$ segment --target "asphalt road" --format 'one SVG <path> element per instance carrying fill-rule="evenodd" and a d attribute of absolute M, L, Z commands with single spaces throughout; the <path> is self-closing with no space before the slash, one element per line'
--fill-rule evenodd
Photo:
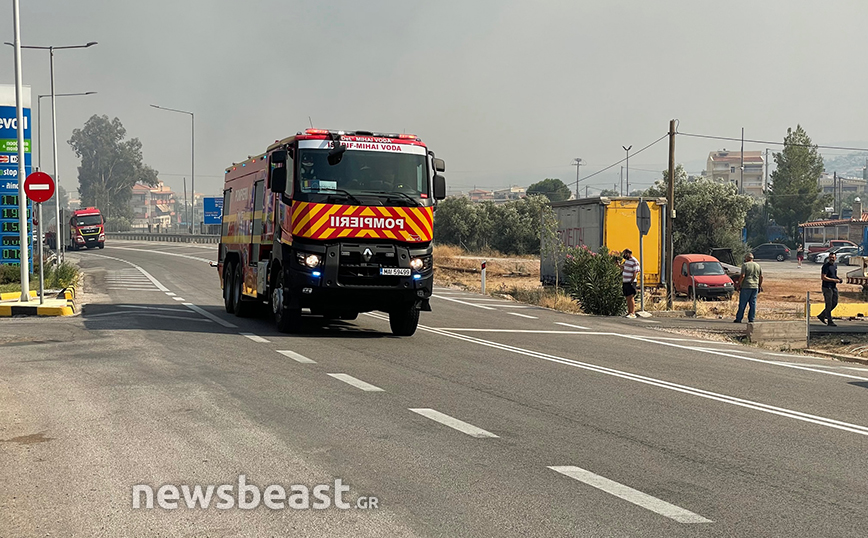
<path fill-rule="evenodd" d="M 302 335 L 279 335 L 266 317 L 239 319 L 224 313 L 216 271 L 206 263 L 215 256 L 215 246 L 113 242 L 103 250 L 74 253 L 86 274 L 86 307 L 81 315 L 66 319 L 12 319 L 0 323 L 0 536 L 64 535 L 355 536 L 812 536 L 864 536 L 868 527 L 868 419 L 868 368 L 711 341 L 689 340 L 657 330 L 660 321 L 573 316 L 453 290 L 438 289 L 415 337 L 394 338 L 383 314 L 362 315 L 355 321 L 328 324 L 310 317 Z M 349 484 L 350 509 L 188 508 L 182 498 L 178 508 L 133 508 L 133 486 L 164 487 L 171 507 L 171 487 L 238 484 L 240 475 L 263 491 L 269 485 Z M 358 497 L 377 497 L 377 508 L 355 508 Z"/>

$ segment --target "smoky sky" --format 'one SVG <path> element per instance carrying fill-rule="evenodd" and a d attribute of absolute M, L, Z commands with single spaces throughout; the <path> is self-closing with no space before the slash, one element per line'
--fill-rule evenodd
<path fill-rule="evenodd" d="M 416 133 L 446 162 L 450 191 L 529 184 L 550 176 L 575 181 L 574 157 L 583 158 L 582 177 L 624 158 L 624 145 L 639 149 L 667 133 L 669 119 L 678 118 L 680 132 L 735 137 L 780 142 L 789 128 L 801 123 L 815 143 L 865 146 L 866 72 L 862 64 L 868 43 L 868 4 L 862 0 L 734 0 L 723 2 L 706 0 L 497 1 L 225 1 L 21 0 L 22 44 L 56 46 L 100 42 L 93 48 L 55 52 L 57 93 L 96 91 L 96 96 L 57 98 L 60 179 L 65 187 L 77 186 L 77 160 L 65 141 L 94 113 L 120 118 L 129 136 L 142 140 L 145 163 L 159 170 L 161 179 L 178 191 L 191 166 L 190 116 L 152 109 L 151 104 L 195 112 L 196 192 L 220 193 L 224 167 L 264 150 L 269 143 L 308 127 Z M 738 148 L 739 142 L 678 136 L 675 158 L 694 173 L 703 169 L 709 151 Z M 666 140 L 630 159 L 630 182 L 643 188 L 658 178 L 668 159 Z M 32 87 L 33 99 L 50 92 L 48 52 L 24 50 L 24 83 Z M 43 99 L 43 169 L 51 172 L 49 99 Z M 581 183 L 595 190 L 619 183 L 620 165 Z M 14 84 L 12 47 L 5 47 L 0 62 L 0 83 Z M 0 41 L 13 41 L 11 1 L 0 21 Z M 774 145 L 748 143 L 745 150 L 777 149 Z"/>

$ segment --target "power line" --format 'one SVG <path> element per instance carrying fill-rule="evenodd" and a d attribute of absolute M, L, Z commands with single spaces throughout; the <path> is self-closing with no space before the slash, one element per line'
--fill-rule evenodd
<path fill-rule="evenodd" d="M 744 139 L 744 142 L 756 143 L 758 144 L 784 146 L 802 147 L 851 151 L 868 152 L 868 148 L 857 148 L 811 144 L 798 144 L 748 139 Z M 710 139 L 732 141 L 741 141 L 741 138 L 728 137 L 708 135 L 677 132 L 675 134 L 689 137 Z"/>
<path fill-rule="evenodd" d="M 584 177 L 579 181 L 584 181 L 604 172 L 618 165 L 627 160 L 627 158 L 624 158 L 596 172 Z M 632 154 L 634 156 L 646 150 L 655 145 L 669 136 L 668 132 L 658 139 Z M 574 185 L 578 185 L 578 181 L 574 181 L 566 185 L 570 186 Z"/>

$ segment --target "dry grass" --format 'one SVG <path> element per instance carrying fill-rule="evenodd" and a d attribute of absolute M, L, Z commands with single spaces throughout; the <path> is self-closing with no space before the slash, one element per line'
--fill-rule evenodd
<path fill-rule="evenodd" d="M 540 284 L 539 259 L 532 257 L 508 257 L 496 252 L 469 253 L 458 247 L 438 245 L 434 247 L 435 282 L 438 286 L 455 287 L 476 292 L 481 292 L 481 280 L 480 267 L 482 259 L 487 259 L 486 293 L 497 296 L 509 296 L 518 301 L 572 313 L 581 313 L 578 305 L 562 292 L 557 292 Z M 758 299 L 758 318 L 766 320 L 790 320 L 803 318 L 807 290 L 811 292 L 812 302 L 823 302 L 819 278 L 794 278 L 781 275 L 768 275 L 764 281 L 763 290 Z M 722 319 L 735 317 L 738 305 L 738 294 L 730 300 L 698 300 L 695 315 L 701 318 Z M 646 288 L 645 299 L 645 310 L 652 312 L 666 310 L 665 294 L 660 290 Z M 840 302 L 862 302 L 859 286 L 844 285 L 840 287 Z M 694 311 L 693 301 L 682 297 L 677 297 L 672 305 L 674 310 Z"/>

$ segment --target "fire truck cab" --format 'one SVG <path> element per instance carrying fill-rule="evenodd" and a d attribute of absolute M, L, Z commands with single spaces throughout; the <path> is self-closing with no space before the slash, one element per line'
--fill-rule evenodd
<path fill-rule="evenodd" d="M 101 249 L 105 247 L 105 235 L 104 220 L 98 208 L 92 207 L 73 211 L 69 222 L 70 244 L 70 250 L 77 250 L 81 248 L 86 248 L 97 247 Z"/>
<path fill-rule="evenodd" d="M 268 305 L 280 332 L 293 332 L 299 330 L 302 310 L 331 319 L 354 320 L 359 313 L 378 310 L 387 314 L 394 335 L 411 336 L 417 328 L 420 310 L 430 310 L 429 300 L 433 287 L 432 241 L 434 201 L 445 198 L 444 164 L 415 135 L 309 129 L 270 145 L 266 152 L 226 168 L 221 240 L 217 263 L 226 311 L 242 317 L 257 305 Z"/>

